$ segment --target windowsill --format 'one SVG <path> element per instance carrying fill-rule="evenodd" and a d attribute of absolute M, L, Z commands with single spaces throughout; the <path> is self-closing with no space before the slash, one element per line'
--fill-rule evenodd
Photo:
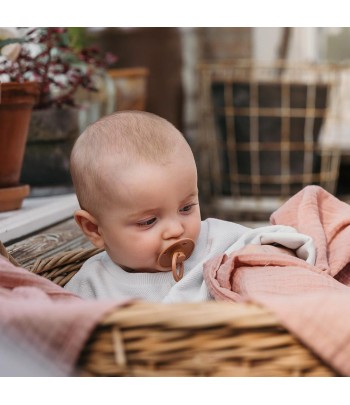
<path fill-rule="evenodd" d="M 59 222 L 72 217 L 75 210 L 79 208 L 79 205 L 75 193 L 46 197 L 28 198 L 23 201 L 22 208 L 14 211 L 0 212 L 0 241 L 4 243 L 22 238 L 32 233 Z"/>

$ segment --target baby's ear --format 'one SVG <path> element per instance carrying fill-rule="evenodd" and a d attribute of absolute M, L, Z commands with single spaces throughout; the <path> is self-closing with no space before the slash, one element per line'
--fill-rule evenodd
<path fill-rule="evenodd" d="M 75 212 L 74 215 L 75 220 L 81 229 L 88 239 L 92 242 L 94 246 L 100 248 L 104 248 L 104 242 L 100 233 L 98 223 L 95 217 L 88 212 L 80 209 Z"/>

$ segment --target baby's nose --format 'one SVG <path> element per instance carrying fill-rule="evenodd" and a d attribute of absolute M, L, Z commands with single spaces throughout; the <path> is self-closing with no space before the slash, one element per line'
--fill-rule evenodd
<path fill-rule="evenodd" d="M 184 232 L 184 228 L 181 222 L 179 221 L 170 221 L 167 225 L 163 233 L 163 238 L 165 239 L 178 238 L 182 236 Z"/>

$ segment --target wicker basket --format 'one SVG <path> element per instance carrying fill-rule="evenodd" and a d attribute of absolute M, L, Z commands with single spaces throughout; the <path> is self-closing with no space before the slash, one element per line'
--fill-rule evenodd
<path fill-rule="evenodd" d="M 117 308 L 99 323 L 82 351 L 77 367 L 79 374 L 97 376 L 335 376 L 335 372 L 278 323 L 276 317 L 265 309 L 251 304 L 241 304 L 213 302 L 198 303 L 164 304 L 138 302 L 122 308 Z M 85 260 L 101 250 L 95 249 L 81 249 L 56 255 L 52 258 L 39 259 L 28 269 L 62 286 L 77 272 Z M 8 253 L 0 251 L 15 263 Z"/>
<path fill-rule="evenodd" d="M 339 77 L 341 69 L 331 65 L 318 65 L 275 62 L 265 63 L 248 60 L 237 60 L 232 62 L 204 63 L 199 67 L 200 87 L 200 134 L 196 152 L 200 174 L 200 186 L 208 209 L 207 216 L 222 217 L 223 213 L 231 211 L 232 215 L 223 218 L 237 220 L 267 220 L 272 212 L 279 207 L 281 203 L 309 184 L 319 184 L 329 192 L 334 193 L 338 176 L 340 157 L 338 147 L 327 145 L 320 141 L 321 133 L 327 118 L 330 118 L 330 95 L 335 95 L 339 87 Z"/>

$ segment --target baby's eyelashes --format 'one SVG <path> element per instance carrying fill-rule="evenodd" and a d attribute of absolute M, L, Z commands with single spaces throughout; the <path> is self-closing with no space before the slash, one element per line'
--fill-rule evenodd
<path fill-rule="evenodd" d="M 137 226 L 141 228 L 150 228 L 159 220 L 157 219 L 162 219 L 161 216 L 159 217 L 153 217 L 142 220 L 137 222 Z M 194 206 L 198 205 L 198 203 L 189 203 L 191 204 L 187 204 L 178 210 L 182 214 L 190 214 L 192 211 Z"/>
<path fill-rule="evenodd" d="M 156 217 L 153 217 L 139 222 L 136 224 L 140 227 L 148 227 L 154 224 L 157 219 Z"/>
<path fill-rule="evenodd" d="M 180 209 L 180 212 L 189 213 L 192 209 L 195 206 L 199 204 L 197 203 L 192 203 L 190 204 L 189 204 Z"/>

